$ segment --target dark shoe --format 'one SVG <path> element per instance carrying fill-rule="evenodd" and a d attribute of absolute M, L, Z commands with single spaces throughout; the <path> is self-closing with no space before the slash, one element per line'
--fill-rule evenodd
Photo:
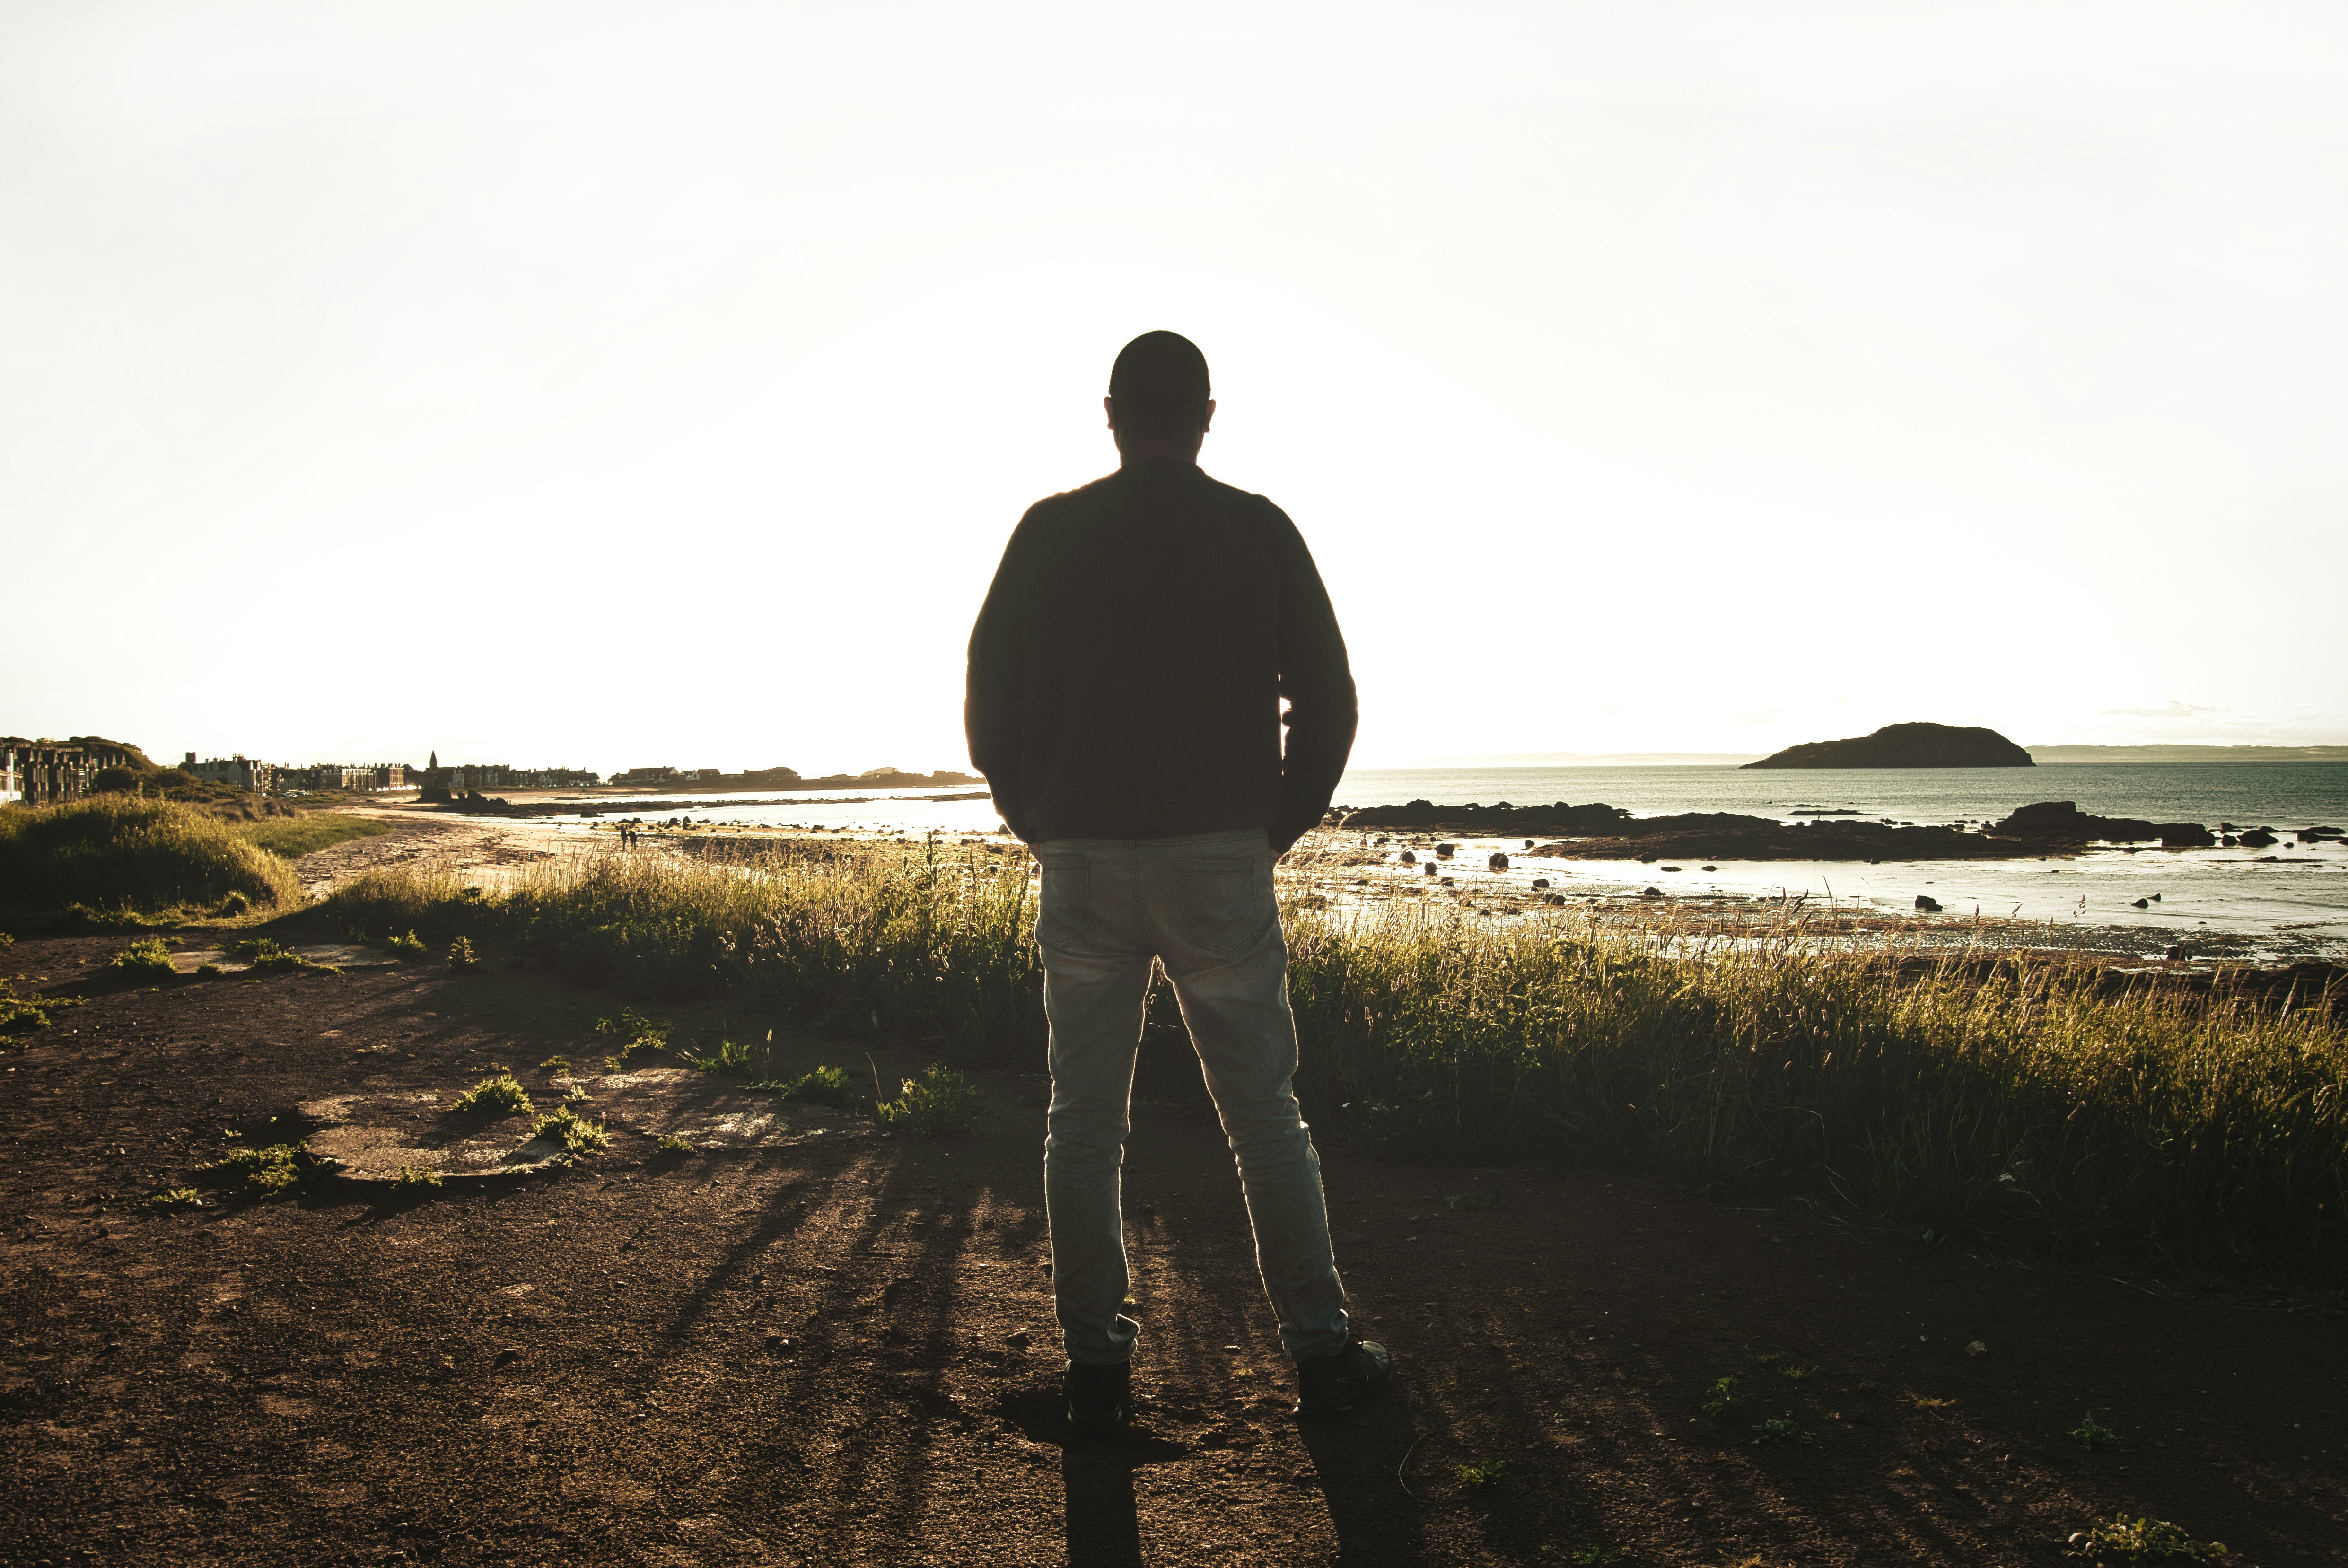
<path fill-rule="evenodd" d="M 1066 1418 L 1072 1426 L 1087 1429 L 1109 1429 L 1122 1425 L 1128 1419 L 1129 1364 L 1091 1365 L 1069 1362 L 1066 1373 Z"/>
<path fill-rule="evenodd" d="M 1293 1413 L 1301 1420 L 1333 1419 L 1350 1413 L 1360 1403 L 1387 1387 L 1394 1380 L 1390 1354 L 1377 1343 L 1355 1339 L 1341 1351 L 1326 1356 L 1298 1360 L 1300 1396 Z"/>

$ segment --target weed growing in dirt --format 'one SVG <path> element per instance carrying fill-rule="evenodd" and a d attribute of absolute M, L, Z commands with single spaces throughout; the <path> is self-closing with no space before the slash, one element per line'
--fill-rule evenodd
<path fill-rule="evenodd" d="M 1502 1189 L 1496 1184 L 1487 1189 L 1472 1189 L 1466 1192 L 1455 1192 L 1447 1196 L 1447 1206 L 1454 1210 L 1473 1210 L 1479 1211 L 1497 1210 L 1506 1206 L 1506 1197 Z"/>
<path fill-rule="evenodd" d="M 858 1097 L 848 1072 L 842 1068 L 819 1065 L 816 1069 L 795 1079 L 761 1081 L 752 1087 L 771 1089 L 781 1098 L 843 1109 L 851 1109 L 858 1103 Z"/>
<path fill-rule="evenodd" d="M 507 1071 L 496 1076 L 483 1079 L 471 1088 L 458 1094 L 448 1108 L 452 1112 L 488 1116 L 504 1116 L 531 1113 L 534 1106 L 526 1088 Z"/>
<path fill-rule="evenodd" d="M 1716 1421 L 1726 1420 L 1743 1409 L 1744 1399 L 1735 1378 L 1730 1376 L 1719 1378 L 1709 1388 L 1700 1408 L 1706 1417 Z"/>
<path fill-rule="evenodd" d="M 553 1138 L 561 1142 L 565 1150 L 574 1154 L 601 1151 L 608 1147 L 609 1138 L 604 1123 L 588 1121 L 579 1116 L 566 1104 L 538 1120 L 533 1130 L 533 1138 Z"/>
<path fill-rule="evenodd" d="M 317 963 L 296 952 L 285 948 L 270 937 L 240 939 L 230 950 L 232 955 L 247 961 L 253 971 L 263 973 L 274 973 L 310 970 L 329 974 L 340 974 L 338 966 Z"/>
<path fill-rule="evenodd" d="M 903 1129 L 924 1138 L 963 1133 L 975 1121 L 981 1091 L 960 1074 L 935 1063 L 918 1079 L 902 1079 L 900 1099 L 875 1104 L 875 1119 L 884 1128 Z"/>
<path fill-rule="evenodd" d="M 403 935 L 387 935 L 383 942 L 384 949 L 396 956 L 409 959 L 420 959 L 426 956 L 428 950 L 426 944 L 411 930 Z"/>
<path fill-rule="evenodd" d="M 479 961 L 472 944 L 468 937 L 459 934 L 452 941 L 447 952 L 446 962 L 448 967 L 460 972 L 472 970 L 478 967 Z"/>
<path fill-rule="evenodd" d="M 396 1191 L 410 1194 L 439 1190 L 443 1185 L 442 1173 L 436 1169 L 402 1165 L 392 1184 Z"/>
<path fill-rule="evenodd" d="M 1580 1568 L 1606 1568 L 1622 1561 L 1620 1553 L 1613 1548 L 1603 1545 L 1591 1545 L 1577 1549 L 1569 1556 L 1569 1562 Z"/>
<path fill-rule="evenodd" d="M 1952 1398 L 1925 1396 L 1910 1391 L 1905 1396 L 1914 1407 L 1920 1409 L 1937 1409 L 1951 1406 L 1955 1402 Z"/>
<path fill-rule="evenodd" d="M 300 1186 L 314 1177 L 331 1171 L 338 1163 L 328 1157 L 310 1155 L 305 1143 L 236 1149 L 201 1170 L 215 1176 L 217 1184 L 232 1192 L 249 1196 L 273 1197 Z"/>
<path fill-rule="evenodd" d="M 2229 1553 L 2223 1542 L 2197 1542 L 2174 1523 L 2140 1517 L 2132 1521 L 2120 1513 L 2068 1537 L 2069 1554 L 2099 1562 L 2110 1560 L 2137 1563 L 2157 1558 L 2210 1563 L 2221 1560 Z"/>
<path fill-rule="evenodd" d="M 539 1064 L 539 1070 L 545 1072 L 562 1074 L 571 1072 L 573 1065 L 568 1057 L 557 1054 L 543 1060 Z"/>
<path fill-rule="evenodd" d="M 80 998 L 20 996 L 15 992 L 13 977 L 0 977 L 0 1034 L 25 1032 L 46 1026 L 51 1022 L 51 1010 L 82 1005 Z"/>
<path fill-rule="evenodd" d="M 195 1188 L 180 1187 L 164 1190 L 152 1194 L 148 1200 L 149 1204 L 160 1209 L 195 1208 L 201 1206 L 202 1200 Z"/>
<path fill-rule="evenodd" d="M 751 1047 L 728 1039 L 722 1041 L 715 1053 L 707 1056 L 687 1057 L 686 1064 L 695 1071 L 705 1075 L 749 1076 L 756 1067 Z"/>
<path fill-rule="evenodd" d="M 672 1026 L 666 1019 L 656 1023 L 632 1007 L 623 1007 L 617 1016 L 599 1017 L 594 1026 L 596 1034 L 614 1037 L 622 1042 L 620 1051 L 604 1058 L 607 1068 L 615 1071 L 623 1069 L 630 1058 L 639 1053 L 665 1052 Z"/>
<path fill-rule="evenodd" d="M 109 968 L 136 976 L 174 977 L 177 973 L 165 940 L 159 936 L 137 942 L 116 954 L 109 962 Z"/>
<path fill-rule="evenodd" d="M 679 1155 L 695 1152 L 695 1146 L 685 1138 L 667 1133 L 658 1140 L 656 1147 L 659 1152 Z"/>
<path fill-rule="evenodd" d="M 1462 1486 L 1473 1491 L 1495 1489 L 1504 1482 L 1508 1461 L 1501 1460 L 1461 1462 L 1455 1467 L 1455 1477 Z"/>
<path fill-rule="evenodd" d="M 1794 1419 L 1790 1411 L 1778 1418 L 1771 1418 L 1756 1424 L 1746 1440 L 1749 1445 L 1761 1446 L 1813 1443 L 1814 1438 Z"/>
<path fill-rule="evenodd" d="M 2067 1434 L 2085 1450 L 2094 1452 L 2116 1447 L 2120 1440 L 2117 1433 L 2096 1418 L 2091 1411 L 2085 1414 L 2081 1423 Z"/>
<path fill-rule="evenodd" d="M 208 961 L 199 965 L 194 973 L 199 979 L 212 979 L 219 978 L 225 973 L 218 964 Z"/>

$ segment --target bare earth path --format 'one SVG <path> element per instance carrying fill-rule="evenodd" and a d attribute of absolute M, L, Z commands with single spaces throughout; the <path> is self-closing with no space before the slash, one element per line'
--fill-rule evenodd
<path fill-rule="evenodd" d="M 1128 1191 L 1143 1342 L 1138 1428 L 1111 1441 L 1067 1442 L 1060 1428 L 1040 1194 L 1041 1083 L 1011 1071 L 984 1075 L 990 1112 L 971 1136 L 929 1143 L 878 1135 L 846 1112 L 810 1112 L 784 1140 L 667 1158 L 615 1110 L 612 1150 L 572 1170 L 404 1201 L 379 1187 L 162 1214 L 140 1202 L 230 1146 L 302 1135 L 294 1107 L 325 1097 L 416 1091 L 429 1105 L 504 1062 L 551 1101 L 544 1057 L 597 1057 L 592 1018 L 614 1005 L 530 970 L 458 975 L 417 965 L 107 990 L 92 974 L 120 939 L 38 938 L 0 952 L 0 970 L 96 998 L 6 1050 L 7 1147 L 0 1179 L 0 1563 L 1443 1564 L 2057 1564 L 2066 1533 L 2115 1511 L 2169 1519 L 2259 1564 L 2348 1562 L 2348 1342 L 2339 1320 L 1972 1256 L 1596 1176 L 1385 1167 L 1327 1150 L 1342 1260 L 1367 1332 L 1395 1348 L 1402 1387 L 1347 1424 L 1300 1429 L 1257 1285 L 1230 1161 L 1211 1124 L 1161 1109 L 1139 1119 Z M 672 1012 L 679 1047 L 769 1021 L 739 1002 Z M 1748 1397 L 1733 1421 L 1703 1417 L 1706 1388 L 1731 1375 Z M 2092 1408 L 2123 1446 L 2087 1454 L 2065 1435 Z M 1784 1415 L 1813 1440 L 1759 1447 L 1752 1423 Z M 793 1055 L 862 1065 L 862 1048 L 803 1042 Z M 1468 1464 L 1503 1466 L 1494 1486 L 1464 1483 Z M 884 1076 L 920 1064 L 880 1050 Z"/>

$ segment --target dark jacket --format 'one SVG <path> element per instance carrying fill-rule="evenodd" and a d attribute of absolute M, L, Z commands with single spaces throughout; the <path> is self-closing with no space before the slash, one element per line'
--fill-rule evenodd
<path fill-rule="evenodd" d="M 1355 692 L 1341 633 L 1310 553 L 1291 520 L 1268 500 L 1214 481 L 1189 461 L 1130 461 L 1116 474 L 1033 506 L 1014 531 L 971 636 L 965 718 L 970 752 L 1008 827 L 1028 843 L 1076 837 L 1151 838 L 1262 827 L 1282 851 L 1321 819 L 1344 769 L 1356 727 Z M 1284 750 L 1280 702 L 1288 702 Z"/>

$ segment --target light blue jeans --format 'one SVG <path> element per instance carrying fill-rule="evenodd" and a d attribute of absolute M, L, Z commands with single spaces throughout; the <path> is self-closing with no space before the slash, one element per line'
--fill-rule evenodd
<path fill-rule="evenodd" d="M 1091 1365 L 1128 1362 L 1139 1326 L 1120 1310 L 1129 1285 L 1119 1189 L 1136 1060 L 1156 958 L 1171 981 L 1239 1171 L 1255 1238 L 1258 1267 L 1290 1356 L 1303 1358 L 1343 1350 L 1351 1332 L 1331 1243 L 1318 1158 L 1292 1088 L 1299 1054 L 1286 985 L 1287 954 L 1272 883 L 1273 856 L 1262 830 L 1150 840 L 1058 840 L 1035 846 L 1044 870 L 1037 934 L 1044 965 L 1052 1089 L 1045 1157 L 1045 1187 L 1056 1308 L 1068 1358 Z"/>

